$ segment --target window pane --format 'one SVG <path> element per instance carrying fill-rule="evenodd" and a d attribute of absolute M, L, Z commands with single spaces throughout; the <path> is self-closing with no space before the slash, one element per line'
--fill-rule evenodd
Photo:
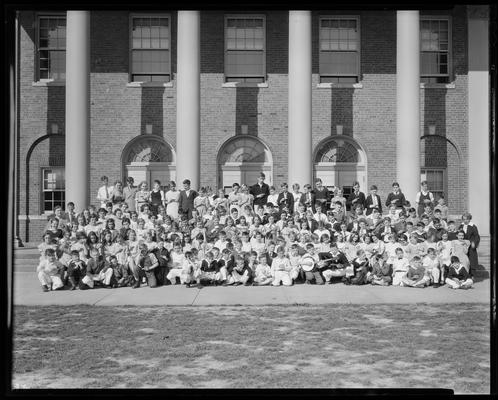
<path fill-rule="evenodd" d="M 325 52 L 321 54 L 320 61 L 320 75 L 358 75 L 357 66 L 357 56 L 358 56 L 356 52 Z"/>

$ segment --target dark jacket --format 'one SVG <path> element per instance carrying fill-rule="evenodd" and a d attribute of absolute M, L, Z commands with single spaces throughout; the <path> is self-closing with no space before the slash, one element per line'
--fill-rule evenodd
<path fill-rule="evenodd" d="M 266 204 L 267 203 L 267 199 L 270 193 L 269 185 L 265 183 L 264 182 L 261 186 L 257 183 L 250 187 L 250 194 L 254 196 L 254 199 L 253 204 L 255 205 L 262 206 Z M 256 197 L 261 194 L 265 195 L 261 197 Z"/>

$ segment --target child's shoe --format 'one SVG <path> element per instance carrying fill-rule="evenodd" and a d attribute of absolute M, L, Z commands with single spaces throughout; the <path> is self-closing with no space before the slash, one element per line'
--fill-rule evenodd
<path fill-rule="evenodd" d="M 42 291 L 45 292 L 49 292 L 49 287 L 48 289 L 47 285 L 42 285 Z"/>

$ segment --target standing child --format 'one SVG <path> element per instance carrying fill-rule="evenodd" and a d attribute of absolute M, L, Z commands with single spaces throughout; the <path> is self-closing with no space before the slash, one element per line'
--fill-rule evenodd
<path fill-rule="evenodd" d="M 161 188 L 161 184 L 159 180 L 154 180 L 153 185 L 153 187 L 149 195 L 150 201 L 150 208 L 153 215 L 157 215 L 158 213 L 158 207 L 160 206 L 164 206 L 165 202 L 165 196 L 163 191 Z"/>

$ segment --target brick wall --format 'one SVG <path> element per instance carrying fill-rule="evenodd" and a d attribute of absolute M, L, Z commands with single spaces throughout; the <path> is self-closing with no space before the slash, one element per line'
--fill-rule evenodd
<path fill-rule="evenodd" d="M 241 133 L 241 125 L 248 125 L 248 134 L 258 137 L 271 151 L 273 160 L 273 183 L 277 185 L 288 180 L 288 152 L 287 141 L 288 119 L 288 11 L 266 11 L 266 29 L 267 87 L 223 87 L 224 53 L 224 16 L 221 11 L 201 12 L 201 185 L 217 186 L 219 182 L 218 153 L 227 140 Z M 91 116 L 90 198 L 93 203 L 104 172 L 112 181 L 123 178 L 122 152 L 128 142 L 145 132 L 146 124 L 153 124 L 153 134 L 161 137 L 176 150 L 176 12 L 171 13 L 171 39 L 172 87 L 129 87 L 129 13 L 125 11 L 92 11 L 91 16 Z M 392 11 L 340 12 L 349 15 L 359 15 L 361 34 L 361 88 L 318 88 L 318 19 L 320 15 L 331 15 L 331 11 L 313 11 L 312 16 L 313 27 L 312 92 L 312 140 L 314 152 L 317 145 L 335 132 L 336 124 L 344 125 L 344 134 L 354 139 L 365 152 L 367 163 L 367 185 L 376 184 L 384 200 L 396 175 L 396 14 Z M 428 133 L 428 125 L 436 124 L 436 132 L 453 143 L 460 154 L 460 161 L 454 146 L 448 142 L 445 146 L 448 177 L 448 197 L 451 213 L 461 213 L 467 204 L 467 67 L 465 6 L 457 6 L 451 10 L 432 13 L 452 16 L 453 87 L 421 88 L 421 136 Z M 64 132 L 65 86 L 33 86 L 35 58 L 35 13 L 21 11 L 20 54 L 20 111 L 19 214 L 39 213 L 40 193 L 35 183 L 40 181 L 40 169 L 44 153 L 61 151 L 60 143 L 51 150 L 52 141 L 44 140 L 34 149 L 30 162 L 29 210 L 25 209 L 26 155 L 31 145 L 39 138 L 50 133 L 52 124 L 56 123 Z"/>

